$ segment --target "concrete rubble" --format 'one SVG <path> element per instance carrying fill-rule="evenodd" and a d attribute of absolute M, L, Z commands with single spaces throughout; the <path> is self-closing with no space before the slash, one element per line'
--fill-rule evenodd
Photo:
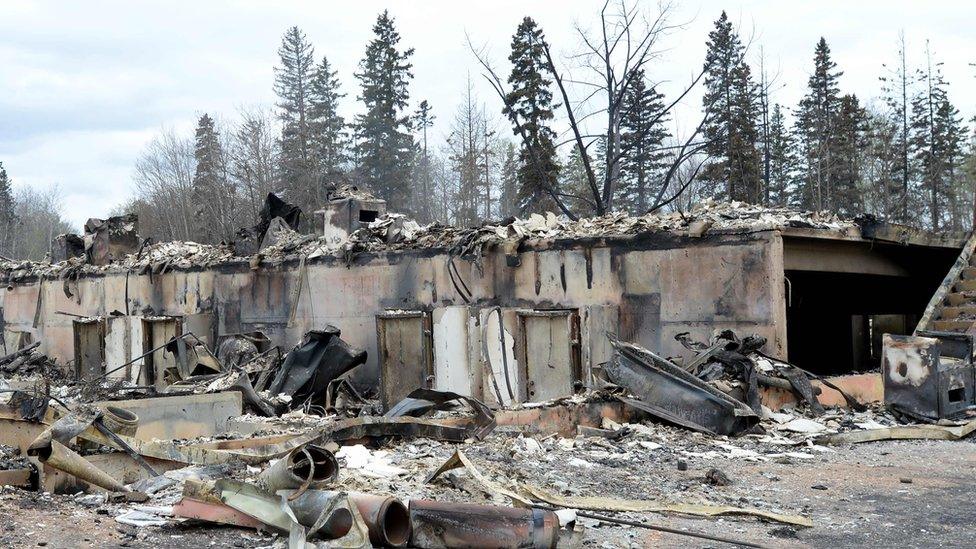
<path fill-rule="evenodd" d="M 260 547 L 562 547 L 648 545 L 651 533 L 673 541 L 763 547 L 838 527 L 824 507 L 766 484 L 780 482 L 781 471 L 842 465 L 861 443 L 897 440 L 961 440 L 976 430 L 976 401 L 954 407 L 955 415 L 924 420 L 880 398 L 867 398 L 852 378 L 820 376 L 767 352 L 767 338 L 716 327 L 706 341 L 684 331 L 672 337 L 689 352 L 679 358 L 608 333 L 589 336 L 609 350 L 609 357 L 570 393 L 539 401 L 505 398 L 485 347 L 493 401 L 402 379 L 387 379 L 366 389 L 350 380 L 366 365 L 367 351 L 344 339 L 342 325 L 321 325 L 286 345 L 277 345 L 261 331 L 234 333 L 152 332 L 126 362 L 88 357 L 78 349 L 70 367 L 42 354 L 43 343 L 23 336 L 0 362 L 0 499 L 32 497 L 37 505 L 57 505 L 113 522 L 122 545 L 158 546 L 162 539 L 205 531 L 229 545 Z M 436 247 L 477 262 L 484 249 L 498 247 L 516 263 L 522 240 L 603 239 L 654 232 L 699 238 L 706 234 L 739 234 L 785 227 L 843 232 L 860 230 L 858 223 L 823 214 L 709 202 L 688 213 L 610 216 L 573 222 L 548 214 L 470 228 L 421 225 L 398 214 L 360 215 L 345 239 L 297 233 L 301 212 L 272 195 L 258 225 L 240 233 L 250 244 L 203 245 L 190 242 L 152 243 L 138 240 L 131 217 L 86 223 L 86 254 L 53 263 L 3 262 L 0 267 L 9 287 L 32 278 L 60 280 L 67 298 L 78 296 L 77 278 L 96 272 L 128 272 L 154 275 L 240 263 L 255 266 L 328 255 L 347 260 L 357 254 Z M 350 205 L 343 200 L 372 200 L 367 194 L 349 187 L 330 197 L 336 212 Z M 77 345 L 87 325 L 104 322 L 103 318 L 74 315 Z M 388 310 L 389 317 L 408 318 L 409 311 Z M 143 323 L 166 322 L 168 317 L 146 316 Z M 389 393 L 407 396 L 383 406 Z"/>
<path fill-rule="evenodd" d="M 856 222 L 840 220 L 833 214 L 757 207 L 741 203 L 716 203 L 707 201 L 688 213 L 649 214 L 637 217 L 621 214 L 571 221 L 552 214 L 532 214 L 527 218 L 469 228 L 446 226 L 435 224 L 421 225 L 401 214 L 389 213 L 351 233 L 345 242 L 337 243 L 319 235 L 304 235 L 294 232 L 277 236 L 277 242 L 249 255 L 235 254 L 235 245 L 209 245 L 179 241 L 145 244 L 137 252 L 124 255 L 109 264 L 92 264 L 80 256 L 53 263 L 0 260 L 0 271 L 9 282 L 37 276 L 56 278 L 94 272 L 151 272 L 158 274 L 172 268 L 206 268 L 228 263 L 248 261 L 272 263 L 302 257 L 310 259 L 324 255 L 347 257 L 351 254 L 409 249 L 454 249 L 462 253 L 477 254 L 482 247 L 496 246 L 510 240 L 539 239 L 588 239 L 635 235 L 652 232 L 701 236 L 707 233 L 737 233 L 784 227 L 811 228 L 847 231 L 857 229 Z"/>

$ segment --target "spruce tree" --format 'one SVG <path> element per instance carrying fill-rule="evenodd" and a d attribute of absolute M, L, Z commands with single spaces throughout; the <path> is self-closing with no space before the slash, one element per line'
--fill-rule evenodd
<path fill-rule="evenodd" d="M 207 114 L 203 114 L 198 121 L 195 137 L 194 158 L 196 162 L 196 168 L 192 183 L 192 198 L 196 207 L 195 216 L 195 238 L 202 243 L 215 243 L 232 234 L 237 222 L 234 210 L 236 205 L 235 194 L 228 181 L 227 160 L 213 119 Z"/>
<path fill-rule="evenodd" d="M 327 179 L 333 174 L 340 172 L 343 164 L 348 158 L 347 151 L 348 137 L 344 118 L 338 113 L 339 100 L 346 95 L 339 92 L 340 86 L 336 72 L 329 63 L 327 58 L 323 57 L 320 63 L 316 66 L 310 83 L 309 106 L 309 117 L 310 133 L 315 164 L 319 172 Z M 317 196 L 320 201 L 325 197 Z"/>
<path fill-rule="evenodd" d="M 866 146 L 866 114 L 855 95 L 851 94 L 840 97 L 833 130 L 832 155 L 833 159 L 832 174 L 832 210 L 846 217 L 854 217 L 864 211 L 861 191 L 862 165 L 863 151 Z"/>
<path fill-rule="evenodd" d="M 709 35 L 705 63 L 705 93 L 703 97 L 703 108 L 709 118 L 702 132 L 707 142 L 706 153 L 713 159 L 702 169 L 702 178 L 705 183 L 705 191 L 719 198 L 759 202 L 761 194 L 761 175 L 760 156 L 756 147 L 758 132 L 756 125 L 756 109 L 757 91 L 748 66 L 744 60 L 744 48 L 724 10 Z"/>
<path fill-rule="evenodd" d="M 409 207 L 411 191 L 409 186 L 414 145 L 411 133 L 411 116 L 406 112 L 409 98 L 408 85 L 412 77 L 410 58 L 414 52 L 412 48 L 401 50 L 397 48 L 401 38 L 388 11 L 383 11 L 372 28 L 375 36 L 369 43 L 364 58 L 360 61 L 359 70 L 355 75 L 361 85 L 360 99 L 366 108 L 365 113 L 356 116 L 355 123 L 357 143 L 355 148 L 360 175 L 368 187 L 388 202 L 392 208 Z"/>
<path fill-rule="evenodd" d="M 619 187 L 617 204 L 633 214 L 644 214 L 650 208 L 669 164 L 663 145 L 669 134 L 666 127 L 667 119 L 663 97 L 654 87 L 647 87 L 644 70 L 639 70 L 630 80 L 631 84 L 624 97 L 621 127 L 622 179 Z"/>
<path fill-rule="evenodd" d="M 512 38 L 510 59 L 512 70 L 508 79 L 511 89 L 506 99 L 505 113 L 515 123 L 520 123 L 524 132 L 519 161 L 517 200 L 519 211 L 524 213 L 551 210 L 557 208 L 550 194 L 558 192 L 558 179 L 559 169 L 554 142 L 555 134 L 549 125 L 553 118 L 552 92 L 549 88 L 552 82 L 545 75 L 547 68 L 544 51 L 544 34 L 533 19 L 525 17 Z"/>
<path fill-rule="evenodd" d="M 946 195 L 946 224 L 941 227 L 957 231 L 969 228 L 971 220 L 972 186 L 973 179 L 966 179 L 965 163 L 966 155 L 965 149 L 966 129 L 958 110 L 946 96 L 940 104 L 936 112 L 935 121 L 937 139 L 936 148 L 941 159 L 943 185 Z"/>
<path fill-rule="evenodd" d="M 815 48 L 814 71 L 808 80 L 807 92 L 800 102 L 797 114 L 796 127 L 801 159 L 805 169 L 805 176 L 795 197 L 797 206 L 813 210 L 834 209 L 833 187 L 836 182 L 836 142 L 835 127 L 839 110 L 839 96 L 838 79 L 842 73 L 836 70 L 836 65 L 830 57 L 830 48 L 822 37 Z"/>
<path fill-rule="evenodd" d="M 520 155 L 515 146 L 511 142 L 507 142 L 504 147 L 501 175 L 501 192 L 499 208 L 499 214 L 503 218 L 517 215 L 518 211 L 517 201 L 518 189 L 518 180 L 520 169 L 519 159 Z"/>
<path fill-rule="evenodd" d="M 909 146 L 913 165 L 912 173 L 917 174 L 918 202 L 927 211 L 929 228 L 939 231 L 949 219 L 952 205 L 950 175 L 958 159 L 954 158 L 958 145 L 955 141 L 961 138 L 954 134 L 958 125 L 958 113 L 948 100 L 947 84 L 941 74 L 941 63 L 933 64 L 927 47 L 925 66 L 917 71 L 917 84 L 918 92 L 912 100 L 909 127 Z"/>
<path fill-rule="evenodd" d="M 594 211 L 588 179 L 583 162 L 582 156 L 578 147 L 574 145 L 568 158 L 564 163 L 560 171 L 560 188 L 564 195 L 566 204 L 574 212 L 582 216 L 594 215 Z M 618 202 L 618 206 L 623 206 L 623 203 Z"/>
<path fill-rule="evenodd" d="M 889 116 L 896 129 L 894 144 L 898 151 L 896 168 L 900 185 L 890 188 L 889 200 L 897 207 L 890 209 L 888 219 L 909 223 L 912 170 L 909 151 L 909 116 L 913 93 L 908 66 L 904 32 L 899 37 L 896 63 L 890 69 L 884 64 L 889 73 L 881 77 L 883 98 L 889 109 Z"/>
<path fill-rule="evenodd" d="M 311 106 L 312 80 L 315 73 L 313 48 L 302 31 L 297 27 L 291 27 L 285 34 L 278 52 L 281 64 L 275 68 L 275 86 L 282 125 L 281 150 L 281 170 L 287 198 L 295 202 L 305 203 L 308 196 L 317 194 L 314 190 L 320 184 L 316 173 L 315 146 L 311 121 Z M 305 209 L 306 218 L 312 213 Z"/>
<path fill-rule="evenodd" d="M 789 131 L 781 105 L 777 104 L 773 107 L 768 130 L 769 169 L 768 184 L 766 191 L 768 198 L 768 205 L 782 207 L 789 204 L 789 194 L 796 178 L 796 155 L 793 134 Z"/>
<path fill-rule="evenodd" d="M 418 132 L 417 141 L 417 148 L 418 160 L 414 164 L 414 188 L 418 191 L 415 196 L 415 209 L 418 219 L 429 223 L 433 218 L 433 185 L 431 160 L 428 143 L 428 131 L 433 125 L 435 117 L 432 111 L 432 107 L 427 100 L 422 100 L 418 106 L 413 116 L 413 129 Z"/>
<path fill-rule="evenodd" d="M 12 188 L 12 183 L 2 162 L 0 162 L 0 250 L 4 254 L 9 254 L 12 242 L 12 237 L 13 225 L 15 218 L 15 206 Z"/>
<path fill-rule="evenodd" d="M 900 136 L 900 126 L 895 118 L 888 112 L 871 111 L 866 114 L 866 145 L 863 154 L 863 179 L 869 183 L 863 190 L 865 209 L 889 220 L 901 219 L 902 210 L 902 164 Z"/>

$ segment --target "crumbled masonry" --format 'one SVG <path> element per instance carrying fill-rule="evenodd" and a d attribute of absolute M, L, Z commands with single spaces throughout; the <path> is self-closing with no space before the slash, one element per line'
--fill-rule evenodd
<path fill-rule="evenodd" d="M 259 251 L 261 261 L 271 263 L 303 257 L 310 259 L 325 255 L 344 256 L 353 253 L 432 248 L 457 249 L 475 254 L 480 247 L 500 244 L 507 239 L 579 239 L 629 236 L 652 232 L 700 236 L 706 233 L 748 232 L 785 227 L 812 228 L 839 231 L 856 230 L 857 223 L 841 220 L 832 214 L 756 207 L 740 203 L 724 203 L 704 202 L 688 213 L 649 214 L 635 218 L 622 213 L 572 222 L 551 214 L 532 214 L 526 219 L 517 219 L 507 224 L 488 224 L 475 228 L 461 228 L 434 224 L 423 226 L 398 214 L 389 214 L 350 235 L 349 242 L 337 245 L 319 236 L 294 233 L 285 240 Z M 58 278 L 70 272 L 72 276 L 92 272 L 150 271 L 157 273 L 170 269 L 206 268 L 226 263 L 245 261 L 250 256 L 236 256 L 231 245 L 207 245 L 190 242 L 149 243 L 138 253 L 127 255 L 106 266 L 89 265 L 81 258 L 73 258 L 52 264 L 24 261 L 20 262 L 0 261 L 0 272 L 6 272 L 10 282 L 31 276 Z"/>

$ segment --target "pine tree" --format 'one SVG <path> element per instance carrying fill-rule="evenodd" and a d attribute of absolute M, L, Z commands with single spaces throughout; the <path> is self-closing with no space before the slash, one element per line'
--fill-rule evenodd
<path fill-rule="evenodd" d="M 865 209 L 885 219 L 899 219 L 902 212 L 901 153 L 900 138 L 900 127 L 895 118 L 887 112 L 872 111 L 866 114 L 866 146 L 864 151 L 863 178 L 868 183 L 864 188 L 862 193 Z"/>
<path fill-rule="evenodd" d="M 898 151 L 896 168 L 900 185 L 890 188 L 888 199 L 895 207 L 889 208 L 888 220 L 910 222 L 909 214 L 911 198 L 910 194 L 911 166 L 909 155 L 909 114 L 911 101 L 910 76 L 908 71 L 904 32 L 899 34 L 897 62 L 887 75 L 880 78 L 885 102 L 889 108 L 891 120 L 896 129 L 894 144 Z"/>
<path fill-rule="evenodd" d="M 501 193 L 499 207 L 499 214 L 503 218 L 517 215 L 518 211 L 517 201 L 518 187 L 518 175 L 520 171 L 520 167 L 519 162 L 520 156 L 515 147 L 511 142 L 507 142 L 504 149 L 501 173 Z"/>
<path fill-rule="evenodd" d="M 547 67 L 544 56 L 544 34 L 532 18 L 525 17 L 512 38 L 510 59 L 512 71 L 508 79 L 511 89 L 507 97 L 504 113 L 512 120 L 520 123 L 524 132 L 519 162 L 518 183 L 518 207 L 520 212 L 537 212 L 556 209 L 551 194 L 558 192 L 558 179 L 559 169 L 554 142 L 555 134 L 549 125 L 553 117 L 552 93 L 549 88 L 552 81 L 544 76 Z"/>
<path fill-rule="evenodd" d="M 935 116 L 937 133 L 936 149 L 940 156 L 943 169 L 942 175 L 946 192 L 948 229 L 958 231 L 968 228 L 971 221 L 972 179 L 966 179 L 965 163 L 966 155 L 965 151 L 966 129 L 958 110 L 946 96 L 940 104 Z"/>
<path fill-rule="evenodd" d="M 832 210 L 846 217 L 853 217 L 863 212 L 863 203 L 860 185 L 861 181 L 863 151 L 866 146 L 866 114 L 855 95 L 851 94 L 840 98 L 833 131 L 832 202 Z"/>
<path fill-rule="evenodd" d="M 769 123 L 768 136 L 768 162 L 769 166 L 768 175 L 768 185 L 766 189 L 767 205 L 781 207 L 788 205 L 790 201 L 789 196 L 791 188 L 794 184 L 796 176 L 796 154 L 793 134 L 789 131 L 781 105 L 777 104 L 773 107 Z"/>
<path fill-rule="evenodd" d="M 917 71 L 918 92 L 912 100 L 909 127 L 909 144 L 913 166 L 912 173 L 917 174 L 918 197 L 928 213 L 929 227 L 933 230 L 939 231 L 950 218 L 952 185 L 949 175 L 954 171 L 961 135 L 948 135 L 958 133 L 958 113 L 948 100 L 947 84 L 941 74 L 941 62 L 933 65 L 927 45 L 925 67 Z"/>
<path fill-rule="evenodd" d="M 963 145 L 962 158 L 960 169 L 960 178 L 956 186 L 960 197 L 965 197 L 969 207 L 968 211 L 960 212 L 965 215 L 960 217 L 961 228 L 976 229 L 976 117 L 970 120 L 973 125 L 968 137 Z"/>
<path fill-rule="evenodd" d="M 703 107 L 708 117 L 703 133 L 707 141 L 706 152 L 714 159 L 701 171 L 707 190 L 717 197 L 759 203 L 761 182 L 760 156 L 756 148 L 758 133 L 756 126 L 756 87 L 752 80 L 751 72 L 744 60 L 744 48 L 724 10 L 709 35 L 705 64 L 706 69 Z"/>
<path fill-rule="evenodd" d="M 428 144 L 428 131 L 433 125 L 435 118 L 432 111 L 432 107 L 427 100 L 422 100 L 413 116 L 413 129 L 419 133 L 417 141 L 418 147 L 418 160 L 415 164 L 415 181 L 414 186 L 418 191 L 415 197 L 415 210 L 419 220 L 428 222 L 432 220 L 433 207 L 432 203 L 433 195 L 432 167 Z"/>
<path fill-rule="evenodd" d="M 275 68 L 275 86 L 282 123 L 281 152 L 281 169 L 287 198 L 295 202 L 301 202 L 307 208 L 307 197 L 314 194 L 319 182 L 316 171 L 314 135 L 311 122 L 311 108 L 312 80 L 315 73 L 313 48 L 302 31 L 297 27 L 292 27 L 285 33 L 279 50 L 280 66 Z M 312 214 L 305 208 L 306 219 Z"/>
<path fill-rule="evenodd" d="M 670 136 L 666 126 L 667 120 L 663 95 L 653 87 L 647 88 L 644 72 L 640 70 L 630 80 L 631 84 L 624 97 L 621 126 L 622 178 L 618 191 L 617 206 L 637 215 L 644 214 L 650 208 L 669 164 L 666 153 L 663 149 L 664 142 Z"/>
<path fill-rule="evenodd" d="M 594 209 L 589 184 L 579 147 L 573 146 L 569 156 L 563 164 L 560 173 L 560 188 L 564 195 L 567 206 L 573 211 L 583 216 L 594 215 Z"/>
<path fill-rule="evenodd" d="M 805 169 L 805 176 L 795 197 L 797 206 L 813 210 L 829 210 L 834 208 L 833 186 L 836 182 L 836 136 L 834 132 L 839 108 L 839 96 L 838 79 L 842 73 L 836 70 L 836 64 L 830 59 L 830 49 L 823 37 L 816 46 L 814 61 L 814 73 L 809 77 L 806 95 L 801 99 L 797 114 L 796 127 L 801 156 Z"/>
<path fill-rule="evenodd" d="M 340 171 L 348 158 L 347 149 L 348 137 L 344 118 L 338 113 L 339 100 L 346 95 L 339 92 L 340 86 L 336 72 L 324 56 L 320 64 L 316 66 L 310 83 L 309 106 L 309 122 L 314 162 L 319 174 L 327 180 Z M 319 206 L 325 200 L 321 193 L 321 186 L 317 186 L 318 194 L 316 198 Z"/>
<path fill-rule="evenodd" d="M 394 25 L 394 21 L 385 10 L 378 17 L 373 27 L 375 37 L 370 43 L 355 75 L 361 85 L 359 100 L 363 102 L 367 112 L 356 116 L 356 153 L 360 175 L 368 187 L 394 207 L 406 207 L 410 204 L 411 190 L 409 186 L 414 145 L 411 133 L 411 117 L 406 111 L 409 99 L 408 84 L 412 77 L 410 58 L 414 52 L 412 48 L 401 51 L 397 49 L 401 38 Z"/>
<path fill-rule="evenodd" d="M 195 237 L 202 243 L 215 243 L 232 235 L 238 221 L 235 214 L 236 194 L 228 179 L 227 159 L 213 119 L 207 114 L 203 114 L 199 120 L 195 135 L 195 146 L 194 155 L 196 166 L 191 193 L 196 206 L 195 217 Z"/>
<path fill-rule="evenodd" d="M 457 184 L 455 222 L 460 225 L 473 225 L 478 221 L 479 190 L 481 183 L 481 171 L 479 167 L 481 148 L 481 115 L 476 107 L 470 78 L 468 78 L 465 99 L 457 111 L 448 140 L 450 151 L 450 159 L 457 178 Z"/>
<path fill-rule="evenodd" d="M 13 225 L 15 218 L 15 207 L 12 189 L 12 183 L 2 162 L 0 162 L 0 251 L 4 254 L 9 254 L 12 243 L 12 237 Z"/>

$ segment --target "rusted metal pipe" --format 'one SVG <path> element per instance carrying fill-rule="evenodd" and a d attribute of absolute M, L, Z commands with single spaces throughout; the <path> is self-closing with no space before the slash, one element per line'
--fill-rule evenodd
<path fill-rule="evenodd" d="M 409 501 L 409 512 L 412 531 L 410 544 L 414 547 L 437 549 L 447 549 L 477 547 L 551 549 L 555 549 L 558 539 L 559 522 L 554 512 L 537 509 L 524 509 L 500 506 L 490 506 L 414 499 Z"/>
<path fill-rule="evenodd" d="M 105 427 L 114 433 L 129 437 L 134 437 L 138 428 L 138 424 L 139 420 L 137 415 L 129 410 L 114 406 L 106 406 L 102 413 L 101 421 Z"/>
<path fill-rule="evenodd" d="M 321 490 L 308 490 L 303 492 L 296 492 L 290 496 L 288 504 L 299 523 L 309 528 L 311 534 L 327 539 L 336 539 L 344 537 L 352 530 L 354 519 L 349 507 L 350 502 L 345 493 L 335 491 Z"/>
<path fill-rule="evenodd" d="M 333 453 L 322 447 L 308 444 L 294 449 L 285 457 L 277 461 L 260 475 L 256 480 L 257 485 L 268 492 L 273 494 L 280 490 L 298 489 L 298 491 L 289 499 L 293 499 L 309 488 L 317 489 L 326 487 L 334 483 L 338 476 L 339 464 Z"/>
<path fill-rule="evenodd" d="M 49 444 L 28 449 L 28 455 L 35 456 L 43 463 L 52 467 L 70 474 L 85 482 L 112 492 L 130 492 L 128 488 L 120 482 L 96 467 L 78 454 L 55 440 L 51 440 Z"/>
<path fill-rule="evenodd" d="M 371 543 L 375 546 L 390 547 L 404 547 L 410 539 L 410 517 L 407 508 L 397 499 L 392 497 L 354 492 L 349 492 L 348 497 L 361 514 L 367 526 Z"/>

